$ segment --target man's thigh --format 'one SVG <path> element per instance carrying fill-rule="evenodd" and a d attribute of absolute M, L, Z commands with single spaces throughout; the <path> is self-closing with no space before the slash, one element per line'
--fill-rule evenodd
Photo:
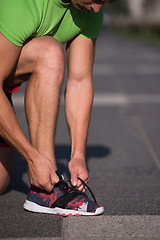
<path fill-rule="evenodd" d="M 57 40 L 52 37 L 48 36 L 41 36 L 43 37 L 31 38 L 33 39 L 28 39 L 22 48 L 22 50 L 19 58 L 17 63 L 15 71 L 11 73 L 9 77 L 6 79 L 4 84 L 5 88 L 23 83 L 24 81 L 28 81 L 30 76 L 36 69 L 38 65 L 41 65 L 43 69 L 44 64 L 47 64 L 47 57 L 49 62 L 49 59 L 47 55 L 50 51 L 51 51 L 52 47 L 62 48 L 61 44 Z"/>
<path fill-rule="evenodd" d="M 29 39 L 24 45 L 22 48 L 17 64 L 15 68 L 7 78 L 5 79 L 4 84 L 4 89 L 9 92 L 11 91 L 12 93 L 12 87 L 22 84 L 23 82 L 28 80 L 30 76 L 34 69 L 34 62 L 36 62 L 37 56 L 35 56 L 36 51 L 37 52 L 36 48 L 38 43 L 35 45 L 36 44 L 32 44 L 36 41 L 33 39 Z"/>

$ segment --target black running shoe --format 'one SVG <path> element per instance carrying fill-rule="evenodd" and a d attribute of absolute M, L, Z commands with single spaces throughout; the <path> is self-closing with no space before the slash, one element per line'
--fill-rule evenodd
<path fill-rule="evenodd" d="M 35 188 L 37 187 L 32 186 L 27 196 L 27 198 L 24 204 L 24 209 L 29 211 L 43 213 L 47 213 L 60 215 L 65 216 L 72 216 L 93 215 L 98 215 L 103 213 L 104 212 L 104 208 L 102 206 L 91 200 L 83 193 L 79 191 L 73 187 L 70 187 L 61 177 L 60 181 L 56 184 L 51 193 L 47 193 L 46 191 Z"/>

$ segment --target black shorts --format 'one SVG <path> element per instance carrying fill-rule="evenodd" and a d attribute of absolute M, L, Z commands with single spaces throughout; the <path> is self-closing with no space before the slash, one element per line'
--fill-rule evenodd
<path fill-rule="evenodd" d="M 0 147 L 10 147 L 10 146 L 1 136 L 0 139 Z M 4 91 L 8 99 L 12 106 L 13 106 L 12 99 L 12 94 L 13 93 Z"/>

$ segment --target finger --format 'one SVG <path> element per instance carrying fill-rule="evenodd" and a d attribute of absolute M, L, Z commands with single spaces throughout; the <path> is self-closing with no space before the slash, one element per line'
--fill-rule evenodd
<path fill-rule="evenodd" d="M 71 184 L 76 187 L 78 183 L 78 180 L 76 172 L 72 172 L 74 173 L 71 173 Z"/>
<path fill-rule="evenodd" d="M 85 182 L 87 185 L 89 181 L 89 177 L 87 177 L 87 180 L 86 178 Z"/>
<path fill-rule="evenodd" d="M 78 189 L 77 187 L 78 190 L 83 192 L 86 191 L 86 187 L 83 185 L 81 185 Z"/>
<path fill-rule="evenodd" d="M 83 182 L 80 179 L 78 179 L 78 184 L 77 184 L 77 188 L 81 187 L 83 185 L 85 187 L 86 187 L 85 184 L 87 184 L 89 182 L 89 177 L 87 177 L 85 179 L 84 178 L 81 178 L 83 180 Z M 83 182 L 85 182 L 83 183 Z M 84 183 L 86 183 L 84 184 Z M 83 180 L 84 179 L 84 180 Z"/>
<path fill-rule="evenodd" d="M 79 188 L 83 186 L 83 184 L 78 178 L 77 185 L 76 187 Z"/>
<path fill-rule="evenodd" d="M 82 192 L 84 188 L 83 186 L 82 186 L 78 188 L 77 187 L 78 191 Z"/>
<path fill-rule="evenodd" d="M 48 192 L 50 193 L 53 189 L 53 185 L 50 183 L 48 183 L 45 187 L 44 185 L 44 189 Z"/>
<path fill-rule="evenodd" d="M 78 191 L 82 192 L 86 192 L 87 190 L 87 188 L 83 186 L 82 185 L 79 189 L 78 187 Z"/>
<path fill-rule="evenodd" d="M 87 186 L 85 184 L 87 184 L 89 180 L 89 177 L 86 178 L 86 180 L 84 180 L 84 183 L 80 179 L 78 181 L 77 187 L 79 191 L 85 192 L 87 190 Z M 84 184 L 84 183 L 86 183 Z"/>
<path fill-rule="evenodd" d="M 89 178 L 88 174 L 82 174 L 84 175 L 80 174 L 79 175 L 78 177 L 82 179 L 86 184 L 89 182 Z"/>
<path fill-rule="evenodd" d="M 83 193 L 87 191 L 87 190 L 86 186 L 82 191 Z"/>
<path fill-rule="evenodd" d="M 59 178 L 55 172 L 53 170 L 50 174 L 50 183 L 52 184 L 53 188 L 55 184 L 59 182 L 60 179 Z"/>

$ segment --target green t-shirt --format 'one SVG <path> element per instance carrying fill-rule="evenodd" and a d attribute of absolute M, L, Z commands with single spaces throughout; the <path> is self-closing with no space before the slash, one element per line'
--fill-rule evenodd
<path fill-rule="evenodd" d="M 60 0 L 0 0 L 0 32 L 6 36 L 10 41 L 19 46 L 22 46 L 26 39 L 30 37 L 36 37 L 40 36 L 49 35 L 55 38 L 62 43 L 64 43 L 79 35 L 89 38 L 95 38 L 98 36 L 102 23 L 103 15 L 103 11 L 96 13 L 92 11 L 86 11 L 78 10 L 73 7 L 72 3 L 64 3 Z"/>

